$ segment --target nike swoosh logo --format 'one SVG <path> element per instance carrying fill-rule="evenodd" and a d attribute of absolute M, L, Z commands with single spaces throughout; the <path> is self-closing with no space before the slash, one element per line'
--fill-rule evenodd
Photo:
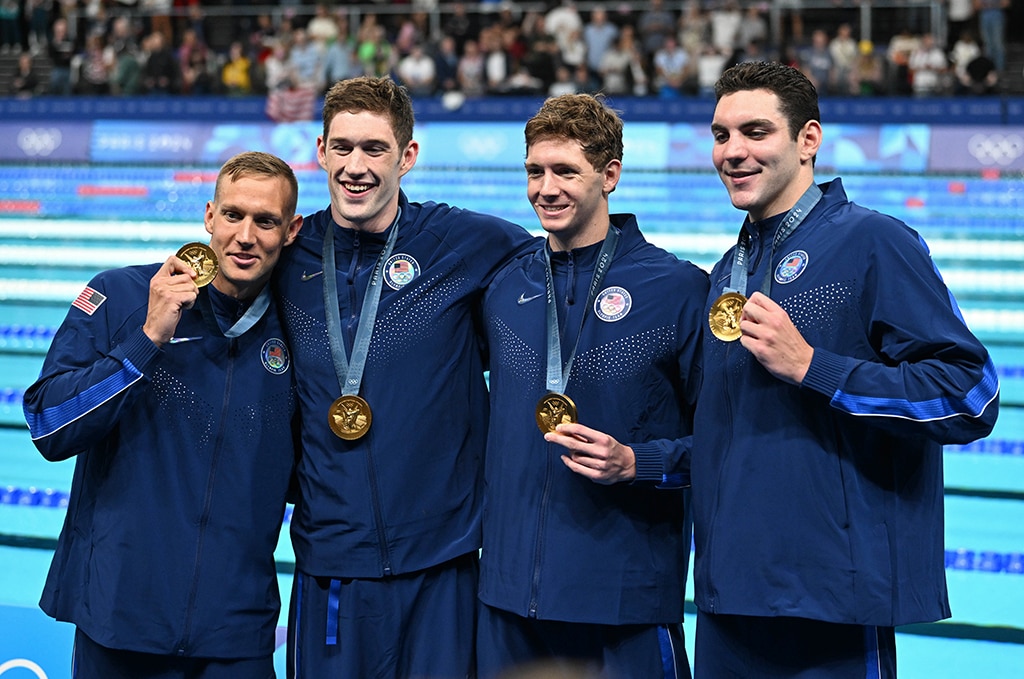
<path fill-rule="evenodd" d="M 301 281 L 304 282 L 308 281 L 318 276 L 322 275 L 323 271 L 322 270 L 317 272 L 310 274 L 303 273 L 300 278 Z"/>
<path fill-rule="evenodd" d="M 516 303 L 520 305 L 527 303 L 544 295 L 544 293 L 540 293 L 529 297 L 525 297 L 525 293 L 521 293 L 521 294 Z"/>

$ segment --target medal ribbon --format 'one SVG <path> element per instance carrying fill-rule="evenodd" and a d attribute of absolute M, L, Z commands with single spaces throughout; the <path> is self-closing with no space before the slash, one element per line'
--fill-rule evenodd
<path fill-rule="evenodd" d="M 595 300 L 603 280 L 612 261 L 621 233 L 618 228 L 610 224 L 603 244 L 598 255 L 598 261 L 591 281 L 587 299 L 572 349 L 563 369 L 561 362 L 561 350 L 558 323 L 558 312 L 556 306 L 550 255 L 548 244 L 544 246 L 546 283 L 547 345 L 547 372 L 546 385 L 551 392 L 564 393 L 581 334 L 584 322 L 590 308 Z"/>
<path fill-rule="evenodd" d="M 763 294 L 769 295 L 771 287 L 771 269 L 776 249 L 793 233 L 821 198 L 823 193 L 816 184 L 812 183 L 782 221 L 775 234 L 770 250 L 767 270 L 760 289 Z M 737 292 L 746 297 L 746 283 L 748 247 L 749 237 L 744 222 L 736 247 L 728 286 L 723 289 L 723 293 Z"/>
<path fill-rule="evenodd" d="M 266 284 L 257 297 L 242 316 L 227 330 L 221 333 L 229 339 L 239 337 L 253 327 L 263 316 L 269 307 L 271 299 L 270 285 Z M 213 307 L 209 291 L 204 294 L 201 290 L 197 303 L 203 316 L 213 322 L 205 323 L 220 332 L 220 325 Z"/>
<path fill-rule="evenodd" d="M 352 362 L 349 363 L 342 336 L 334 242 L 334 224 L 328 227 L 324 236 L 322 256 L 324 301 L 328 327 L 328 335 L 333 364 L 343 396 L 358 395 L 364 370 L 382 288 L 382 270 L 394 247 L 398 232 L 398 223 L 401 213 L 399 209 L 384 248 L 378 257 L 365 292 L 353 346 Z"/>
<path fill-rule="evenodd" d="M 240 319 L 233 324 L 224 334 L 227 338 L 235 338 L 245 333 L 262 318 L 269 306 L 271 297 L 270 294 L 269 285 L 265 285 L 257 297 Z"/>

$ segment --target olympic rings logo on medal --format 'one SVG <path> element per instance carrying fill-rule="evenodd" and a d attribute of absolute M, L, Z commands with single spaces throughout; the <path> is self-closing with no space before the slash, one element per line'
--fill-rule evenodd
<path fill-rule="evenodd" d="M 774 273 L 774 280 L 781 284 L 789 283 L 799 277 L 806 268 L 809 258 L 807 253 L 801 249 L 790 253 L 784 257 L 777 267 Z"/>
<path fill-rule="evenodd" d="M 630 293 L 622 287 L 612 286 L 600 292 L 595 300 L 594 307 L 595 314 L 602 320 L 608 322 L 616 322 L 625 317 L 630 311 L 632 303 Z"/>
<path fill-rule="evenodd" d="M 418 263 L 412 256 L 405 254 L 395 254 L 389 258 L 385 264 L 384 271 L 384 278 L 387 284 L 393 289 L 397 290 L 413 281 L 420 273 L 420 267 Z"/>
<path fill-rule="evenodd" d="M 979 133 L 971 136 L 967 143 L 967 149 L 970 154 L 983 164 L 989 165 L 994 163 L 1005 167 L 1024 154 L 1024 140 L 1020 135 L 1014 134 L 1005 135 L 997 133 L 987 135 Z"/>
<path fill-rule="evenodd" d="M 273 374 L 277 375 L 285 373 L 288 369 L 290 365 L 290 355 L 287 347 L 283 340 L 276 338 L 271 338 L 264 343 L 261 349 L 261 356 L 262 362 L 267 371 Z"/>
<path fill-rule="evenodd" d="M 58 128 L 33 128 L 27 127 L 21 129 L 17 136 L 17 146 L 28 156 L 50 156 L 62 143 L 62 134 Z"/>

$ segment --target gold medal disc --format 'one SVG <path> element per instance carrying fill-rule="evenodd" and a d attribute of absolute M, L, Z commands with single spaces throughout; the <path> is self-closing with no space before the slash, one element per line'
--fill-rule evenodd
<path fill-rule="evenodd" d="M 715 300 L 709 312 L 709 325 L 714 336 L 723 341 L 730 342 L 737 340 L 741 337 L 740 324 L 741 312 L 747 300 L 744 296 L 736 292 L 727 292 Z"/>
<path fill-rule="evenodd" d="M 577 422 L 577 411 L 574 402 L 566 395 L 554 392 L 550 392 L 540 399 L 535 410 L 536 421 L 542 433 L 554 432 L 558 424 Z"/>
<path fill-rule="evenodd" d="M 340 397 L 333 402 L 328 412 L 328 423 L 331 429 L 339 438 L 347 440 L 355 440 L 361 438 L 368 430 L 372 421 L 372 412 L 367 402 L 357 395 L 349 395 Z"/>
<path fill-rule="evenodd" d="M 195 281 L 197 286 L 202 287 L 213 281 L 217 274 L 219 269 L 218 259 L 214 251 L 206 244 L 196 242 L 183 245 L 177 253 L 177 257 L 187 263 L 197 274 Z"/>

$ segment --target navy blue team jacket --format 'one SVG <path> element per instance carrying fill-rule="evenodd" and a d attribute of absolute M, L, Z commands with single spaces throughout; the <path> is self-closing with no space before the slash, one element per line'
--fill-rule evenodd
<path fill-rule="evenodd" d="M 483 548 L 481 562 L 481 600 L 524 617 L 599 624 L 655 624 L 681 621 L 690 543 L 690 519 L 684 510 L 685 493 L 664 476 L 667 463 L 660 459 L 637 460 L 644 477 L 660 481 L 600 485 L 569 470 L 560 459 L 565 449 L 545 441 L 535 422 L 535 406 L 546 391 L 547 339 L 544 244 L 538 244 L 531 255 L 506 268 L 485 295 L 484 311 L 490 349 L 491 425 L 487 450 Z M 585 305 L 601 244 L 551 254 L 555 296 L 559 316 L 563 365 L 579 333 L 579 342 L 566 391 L 577 407 L 580 422 L 628 442 L 689 435 L 701 371 L 698 356 L 708 282 L 706 273 L 645 241 L 632 215 L 612 215 L 612 223 L 622 231 L 617 250 L 593 304 Z"/>
<path fill-rule="evenodd" d="M 349 359 L 369 276 L 391 230 L 376 235 L 336 226 L 328 208 L 307 218 L 296 242 L 287 250 L 275 272 L 283 316 L 295 358 L 302 425 L 302 458 L 298 468 L 299 497 L 290 527 L 299 570 L 317 576 L 372 578 L 420 570 L 477 550 L 480 545 L 480 488 L 488 409 L 478 305 L 484 287 L 508 258 L 535 239 L 523 228 L 497 218 L 437 203 L 411 203 L 401 192 L 398 240 L 383 272 L 382 292 L 360 393 L 372 409 L 372 424 L 362 439 L 342 441 L 328 428 L 328 408 L 342 394 L 330 354 L 323 288 L 322 245 L 326 228 L 333 228 L 342 333 Z"/>
<path fill-rule="evenodd" d="M 941 279 L 920 236 L 897 219 L 849 203 L 839 178 L 822 187 L 825 196 L 768 262 L 767 247 L 781 219 L 752 226 L 748 294 L 759 288 L 766 273 L 772 277 L 771 297 L 785 309 L 815 354 L 802 386 L 790 385 L 770 375 L 738 341 L 727 343 L 705 333 L 703 386 L 698 401 L 691 468 L 696 541 L 695 600 L 701 611 L 760 616 L 795 616 L 841 623 L 890 626 L 934 620 L 950 616 L 944 573 L 942 443 L 965 443 L 989 434 L 998 412 L 998 380 L 987 351 L 965 325 L 953 297 Z M 712 270 L 707 310 L 729 280 L 732 251 Z"/>
<path fill-rule="evenodd" d="M 272 305 L 252 328 L 234 340 L 224 336 L 211 314 L 215 308 L 233 322 L 233 300 L 205 287 L 193 309 L 184 311 L 173 341 L 158 349 L 142 331 L 148 304 L 149 282 L 160 264 L 117 269 L 99 274 L 88 286 L 105 298 L 91 314 L 73 307 L 55 336 L 40 377 L 24 394 L 24 410 L 34 443 L 49 461 L 77 457 L 67 515 L 39 605 L 49 616 L 74 623 L 94 641 L 110 648 L 194 657 L 243 658 L 272 654 L 280 604 L 273 554 L 282 523 L 286 494 L 294 464 L 294 439 L 291 424 L 295 403 L 290 354 Z"/>

